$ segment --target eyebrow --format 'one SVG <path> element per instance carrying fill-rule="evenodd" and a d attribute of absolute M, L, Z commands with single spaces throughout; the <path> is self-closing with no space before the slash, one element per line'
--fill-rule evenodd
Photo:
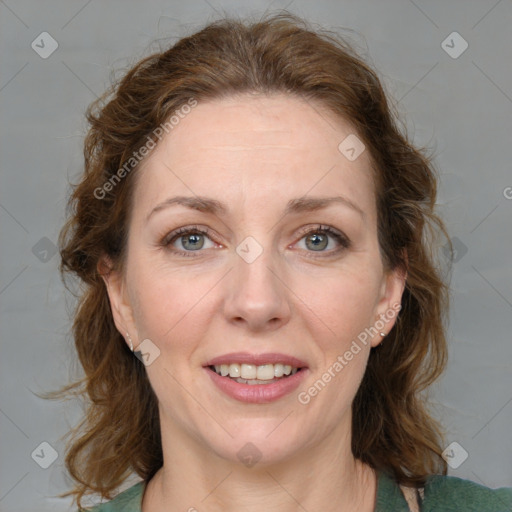
<path fill-rule="evenodd" d="M 345 197 L 341 196 L 334 196 L 332 197 L 301 197 L 288 201 L 287 205 L 284 211 L 284 215 L 315 211 L 326 208 L 332 204 L 341 204 L 347 206 L 358 213 L 363 219 L 367 219 L 364 211 L 352 201 Z M 167 199 L 157 205 L 147 216 L 146 221 L 155 213 L 174 205 L 179 205 L 205 213 L 209 213 L 215 215 L 225 215 L 229 209 L 224 203 L 214 199 L 202 196 L 197 196 L 193 197 L 187 196 L 176 196 Z"/>

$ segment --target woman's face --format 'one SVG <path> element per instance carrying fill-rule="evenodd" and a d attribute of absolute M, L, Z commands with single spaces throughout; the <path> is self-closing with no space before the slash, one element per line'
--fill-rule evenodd
<path fill-rule="evenodd" d="M 375 196 L 367 150 L 358 155 L 353 137 L 338 147 L 353 132 L 350 125 L 333 117 L 317 105 L 287 95 L 263 96 L 246 95 L 198 104 L 166 135 L 140 168 L 135 191 L 124 273 L 109 276 L 109 292 L 116 324 L 122 334 L 130 333 L 136 349 L 141 341 L 147 372 L 159 402 L 164 445 L 173 440 L 176 452 L 184 445 L 208 458 L 247 462 L 246 455 L 263 463 L 283 461 L 331 441 L 350 443 L 351 405 L 362 378 L 371 348 L 383 340 L 377 331 L 390 332 L 405 283 L 398 273 L 385 273 L 379 253 Z M 225 363 L 233 376 L 218 376 L 208 365 L 216 359 Z M 302 370 L 266 384 L 272 373 L 279 375 L 287 369 L 280 362 Z M 258 377 L 252 384 L 235 381 L 238 371 L 249 380 Z"/>

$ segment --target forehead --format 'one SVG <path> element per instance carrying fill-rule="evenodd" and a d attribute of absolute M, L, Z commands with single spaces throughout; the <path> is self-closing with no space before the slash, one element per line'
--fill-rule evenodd
<path fill-rule="evenodd" d="M 302 153 L 313 149 L 337 154 L 339 142 L 347 136 L 354 133 L 354 129 L 347 120 L 338 118 L 317 101 L 305 100 L 292 95 L 276 94 L 270 96 L 247 94 L 198 103 L 188 114 L 182 116 L 163 144 L 158 145 L 160 150 L 165 147 L 172 149 L 179 147 L 181 156 L 197 156 L 194 151 L 195 147 L 210 149 L 223 148 L 242 151 L 264 149 L 292 149 Z"/>
<path fill-rule="evenodd" d="M 262 205 L 307 195 L 332 195 L 337 192 L 348 197 L 371 215 L 374 208 L 373 183 L 368 152 L 364 151 L 354 160 L 349 160 L 339 147 L 344 140 L 355 135 L 353 127 L 346 121 L 335 116 L 320 104 L 287 95 L 259 96 L 247 94 L 199 103 L 174 126 L 147 158 L 139 171 L 136 200 L 144 208 L 170 194 L 212 196 L 225 201 L 259 201 Z"/>

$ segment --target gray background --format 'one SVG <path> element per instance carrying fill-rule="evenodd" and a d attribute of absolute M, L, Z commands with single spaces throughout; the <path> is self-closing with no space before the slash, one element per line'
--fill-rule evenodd
<path fill-rule="evenodd" d="M 329 29 L 350 28 L 356 32 L 344 31 L 377 68 L 388 92 L 394 96 L 416 144 L 432 147 L 436 153 L 436 167 L 442 172 L 439 205 L 458 250 L 451 283 L 453 304 L 449 332 L 450 360 L 447 372 L 431 391 L 435 413 L 446 426 L 448 443 L 456 441 L 470 456 L 450 474 L 495 487 L 512 485 L 512 343 L 512 226 L 512 178 L 510 158 L 512 123 L 512 4 L 510 0 L 452 1 L 277 1 L 192 0 L 186 1 L 0 1 L 0 29 L 2 48 L 0 86 L 2 179 L 0 200 L 1 250 L 0 297 L 1 314 L 0 511 L 68 511 L 69 500 L 51 497 L 68 488 L 69 482 L 63 471 L 63 434 L 80 419 L 81 409 L 77 404 L 43 401 L 31 393 L 59 387 L 76 371 L 69 334 L 72 300 L 65 295 L 57 270 L 58 254 L 52 254 L 63 219 L 69 179 L 74 180 L 82 168 L 83 109 L 108 86 L 113 68 L 119 72 L 156 48 L 151 42 L 159 38 L 177 39 L 225 13 L 254 14 L 285 8 Z M 43 442 L 49 443 L 60 455 L 48 469 L 41 468 L 30 455 Z M 59 43 L 56 51 L 44 60 L 30 45 L 45 30 Z M 459 53 L 464 41 L 447 37 L 456 30 L 470 46 L 455 59 L 446 52 Z M 459 462 L 464 452 L 456 446 L 453 454 Z"/>

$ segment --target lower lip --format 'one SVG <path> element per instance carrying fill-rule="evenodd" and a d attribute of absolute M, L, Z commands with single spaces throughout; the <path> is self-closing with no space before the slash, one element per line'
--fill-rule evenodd
<path fill-rule="evenodd" d="M 275 401 L 292 392 L 297 388 L 305 377 L 308 369 L 304 368 L 289 377 L 283 378 L 269 384 L 258 384 L 252 385 L 239 383 L 228 377 L 223 377 L 219 375 L 214 371 L 207 367 L 205 369 L 216 386 L 227 395 L 237 400 L 248 403 L 269 403 Z"/>

